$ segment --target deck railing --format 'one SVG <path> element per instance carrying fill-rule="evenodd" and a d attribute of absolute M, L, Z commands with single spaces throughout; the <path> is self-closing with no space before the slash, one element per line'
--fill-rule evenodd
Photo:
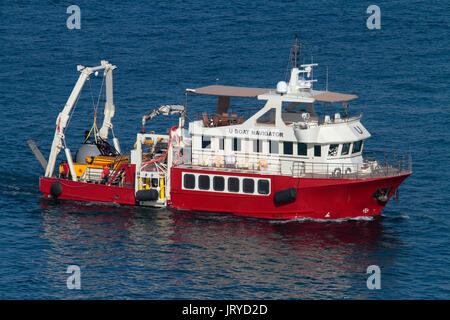
<path fill-rule="evenodd" d="M 259 166 L 258 164 L 252 162 L 247 164 L 238 162 L 230 163 L 216 161 L 214 159 L 223 157 L 211 155 L 206 157 L 207 161 L 201 161 L 198 159 L 193 164 L 190 160 L 184 162 L 184 158 L 178 158 L 174 155 L 174 165 L 190 168 L 203 168 L 211 170 L 238 172 L 260 173 L 286 175 L 296 177 L 314 178 L 335 179 L 365 179 L 396 176 L 406 174 L 412 172 L 412 160 L 410 155 L 398 153 L 379 151 L 363 151 L 363 163 L 335 162 L 328 162 L 324 163 L 303 161 L 296 161 L 282 160 L 287 165 L 282 165 L 281 161 L 268 161 L 268 165 Z"/>
<path fill-rule="evenodd" d="M 412 160 L 411 155 L 381 151 L 365 151 L 363 154 L 363 163 L 324 163 L 297 161 L 294 162 L 292 168 L 292 176 L 297 177 L 326 178 L 349 179 L 363 179 L 385 177 L 396 176 L 412 172 Z"/>

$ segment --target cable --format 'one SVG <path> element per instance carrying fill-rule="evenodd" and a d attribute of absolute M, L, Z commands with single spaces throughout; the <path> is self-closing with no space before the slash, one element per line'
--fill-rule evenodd
<path fill-rule="evenodd" d="M 169 150 L 172 136 L 172 131 L 177 129 L 178 127 L 176 126 L 174 126 L 170 129 L 169 134 L 169 140 L 167 148 L 165 154 L 161 157 L 157 159 L 155 159 L 145 162 L 142 164 L 143 166 L 151 163 L 162 161 L 166 158 Z"/>

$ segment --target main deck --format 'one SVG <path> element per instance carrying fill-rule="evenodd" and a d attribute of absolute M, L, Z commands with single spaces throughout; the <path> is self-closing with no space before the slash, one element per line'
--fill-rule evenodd
<path fill-rule="evenodd" d="M 181 163 L 175 166 L 178 168 L 213 171 L 217 172 L 232 173 L 290 176 L 300 178 L 335 179 L 367 179 L 391 177 L 410 174 L 412 171 L 412 160 L 410 155 L 380 151 L 364 151 L 362 164 L 349 163 L 345 162 L 339 163 L 324 163 L 301 161 L 295 161 L 291 162 L 291 167 L 287 169 L 282 170 L 282 163 L 278 166 L 253 166 L 247 167 L 239 166 L 237 163 L 227 164 L 211 161 L 214 164 L 194 165 L 191 163 Z"/>

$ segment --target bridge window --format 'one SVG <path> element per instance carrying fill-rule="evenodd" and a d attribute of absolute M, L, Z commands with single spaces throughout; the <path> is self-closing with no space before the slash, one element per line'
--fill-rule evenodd
<path fill-rule="evenodd" d="M 241 139 L 237 138 L 233 138 L 233 151 L 240 151 L 241 149 Z"/>
<path fill-rule="evenodd" d="M 224 150 L 224 138 L 219 138 L 219 150 Z"/>
<path fill-rule="evenodd" d="M 353 153 L 357 153 L 361 151 L 362 147 L 362 145 L 363 141 L 361 139 L 360 141 L 354 142 L 352 151 L 352 155 Z"/>
<path fill-rule="evenodd" d="M 298 146 L 297 154 L 299 155 L 306 156 L 307 154 L 307 144 L 303 143 L 298 143 L 297 148 Z"/>
<path fill-rule="evenodd" d="M 270 153 L 274 153 L 278 154 L 279 152 L 279 143 L 278 141 L 274 141 L 270 140 L 269 143 L 269 151 Z"/>
<path fill-rule="evenodd" d="M 317 157 L 321 157 L 321 145 L 315 145 L 314 148 L 314 156 Z"/>
<path fill-rule="evenodd" d="M 194 189 L 195 187 L 195 175 L 191 174 L 185 174 L 184 177 L 183 181 L 184 185 L 184 188 L 189 189 Z"/>
<path fill-rule="evenodd" d="M 202 147 L 203 149 L 207 149 L 211 148 L 211 137 L 209 136 L 202 136 Z"/>
<path fill-rule="evenodd" d="M 231 177 L 229 178 L 228 179 L 228 191 L 231 192 L 239 192 L 239 180 L 240 179 Z"/>
<path fill-rule="evenodd" d="M 258 193 L 261 194 L 269 194 L 269 180 L 264 180 L 260 179 L 259 181 L 258 179 Z"/>
<path fill-rule="evenodd" d="M 257 140 L 253 140 L 253 152 L 257 152 L 258 153 L 262 152 L 262 143 L 263 141 L 258 139 Z"/>
<path fill-rule="evenodd" d="M 246 193 L 254 193 L 254 180 L 252 179 L 243 179 L 243 192 Z"/>
<path fill-rule="evenodd" d="M 283 141 L 283 153 L 285 154 L 292 155 L 293 153 L 293 142 L 289 142 L 285 141 L 284 143 Z"/>
<path fill-rule="evenodd" d="M 213 181 L 213 189 L 216 191 L 224 191 L 225 183 L 224 181 L 224 177 L 220 176 L 214 176 Z"/>
<path fill-rule="evenodd" d="M 210 177 L 206 175 L 200 175 L 198 181 L 198 185 L 199 189 L 204 190 L 209 190 L 210 186 Z"/>
<path fill-rule="evenodd" d="M 343 144 L 342 148 L 341 155 L 346 155 L 348 154 L 350 149 L 350 144 L 352 143 L 346 143 L 344 144 Z"/>
<path fill-rule="evenodd" d="M 328 156 L 337 156 L 338 152 L 339 145 L 337 144 L 331 144 L 329 147 Z"/>

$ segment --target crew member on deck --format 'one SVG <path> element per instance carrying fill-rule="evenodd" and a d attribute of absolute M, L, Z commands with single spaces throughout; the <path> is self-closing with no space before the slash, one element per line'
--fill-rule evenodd
<path fill-rule="evenodd" d="M 103 169 L 101 176 L 101 184 L 106 184 L 106 182 L 107 182 L 110 171 L 108 166 L 104 166 Z"/>
<path fill-rule="evenodd" d="M 63 179 L 69 179 L 70 171 L 69 166 L 67 162 L 63 162 L 65 163 L 62 163 L 62 170 L 60 172 L 60 177 Z"/>

